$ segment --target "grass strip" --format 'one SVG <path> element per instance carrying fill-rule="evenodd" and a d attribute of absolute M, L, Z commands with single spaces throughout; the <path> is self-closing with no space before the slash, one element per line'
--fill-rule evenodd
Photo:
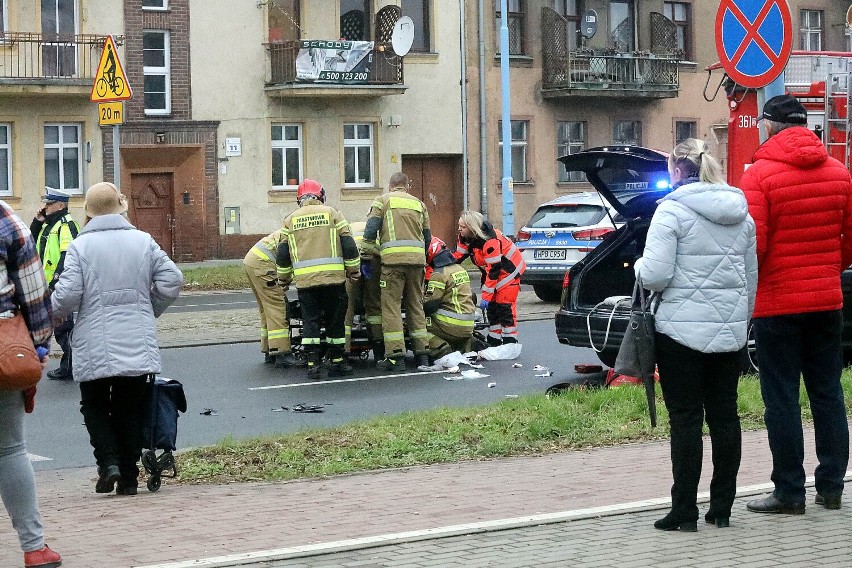
<path fill-rule="evenodd" d="M 227 439 L 214 446 L 193 449 L 180 454 L 180 481 L 186 483 L 213 483 L 290 480 L 406 466 L 553 453 L 563 451 L 668 438 L 668 415 L 657 387 L 658 428 L 650 428 L 643 388 L 625 386 L 611 389 L 570 389 L 549 399 L 542 394 L 526 395 L 481 406 L 460 408 L 439 408 L 365 420 L 334 428 L 305 430 L 294 433 L 243 440 Z M 763 404 L 757 377 L 747 376 L 740 379 L 738 404 L 743 430 L 763 429 Z M 852 406 L 852 370 L 846 370 L 842 379 L 848 413 Z M 802 388 L 803 421 L 812 420 L 806 394 Z"/>
<path fill-rule="evenodd" d="M 212 267 L 188 268 L 183 270 L 184 278 L 184 284 L 183 289 L 188 291 L 240 290 L 249 288 L 249 283 L 243 265 L 239 263 Z"/>

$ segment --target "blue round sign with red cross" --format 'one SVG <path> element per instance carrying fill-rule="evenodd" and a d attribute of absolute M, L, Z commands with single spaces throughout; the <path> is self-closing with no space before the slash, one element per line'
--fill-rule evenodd
<path fill-rule="evenodd" d="M 768 85 L 783 71 L 792 50 L 792 22 L 789 7 L 786 0 L 721 0 L 716 16 L 715 29 L 716 48 L 721 64 L 728 75 L 739 85 L 749 88 L 759 88 Z"/>

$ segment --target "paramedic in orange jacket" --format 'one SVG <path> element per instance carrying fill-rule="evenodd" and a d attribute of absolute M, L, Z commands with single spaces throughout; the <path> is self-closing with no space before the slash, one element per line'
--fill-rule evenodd
<path fill-rule="evenodd" d="M 488 344 L 492 346 L 517 342 L 516 311 L 516 304 L 520 286 L 520 277 L 526 268 L 520 251 L 515 244 L 483 218 L 481 213 L 467 210 L 462 213 L 458 222 L 458 241 L 456 250 L 453 255 L 459 263 L 469 256 L 482 273 L 481 299 L 479 307 L 487 312 L 489 323 Z"/>

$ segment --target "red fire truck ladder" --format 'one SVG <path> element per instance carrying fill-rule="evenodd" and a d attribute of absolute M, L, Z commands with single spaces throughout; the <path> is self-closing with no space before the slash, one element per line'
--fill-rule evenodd
<path fill-rule="evenodd" d="M 849 112 L 852 107 L 852 78 L 852 58 L 844 61 L 829 65 L 829 72 L 826 78 L 824 103 L 825 107 L 823 130 L 823 140 L 829 154 L 839 158 L 838 151 L 842 157 L 848 170 L 850 166 L 850 138 L 849 134 L 852 130 L 852 113 Z M 841 137 L 831 136 L 834 132 L 842 133 Z M 835 148 L 838 152 L 832 152 Z"/>

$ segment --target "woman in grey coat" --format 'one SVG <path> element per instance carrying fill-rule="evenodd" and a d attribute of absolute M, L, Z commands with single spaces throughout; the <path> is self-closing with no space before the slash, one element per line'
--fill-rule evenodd
<path fill-rule="evenodd" d="M 123 215 L 127 211 L 126 199 L 113 184 L 102 182 L 92 186 L 86 193 L 85 208 L 89 220 L 67 251 L 64 270 L 51 297 L 55 318 L 66 318 L 77 312 L 72 348 L 75 355 L 72 363 L 74 379 L 80 383 L 82 413 L 98 467 L 99 478 L 96 484 L 96 493 L 111 493 L 115 487 L 118 494 L 131 495 L 137 492 L 138 465 L 142 446 L 141 433 L 145 405 L 145 378 L 161 372 L 155 320 L 177 297 L 183 282 L 182 273 L 149 235 L 133 227 Z"/>
<path fill-rule="evenodd" d="M 669 157 L 669 171 L 674 190 L 661 200 L 650 225 L 642 258 L 634 266 L 645 288 L 662 294 L 655 320 L 657 365 L 664 399 L 670 418 L 673 481 L 671 513 L 654 523 L 661 530 L 696 531 L 698 514 L 696 500 L 702 462 L 702 426 L 706 417 L 712 443 L 713 475 L 710 488 L 710 506 L 704 520 L 719 527 L 727 527 L 736 489 L 736 479 L 741 459 L 741 434 L 737 406 L 737 386 L 750 316 L 753 311 L 757 280 L 755 227 L 743 191 L 725 184 L 719 164 L 708 152 L 705 142 L 691 138 L 676 146 Z"/>

